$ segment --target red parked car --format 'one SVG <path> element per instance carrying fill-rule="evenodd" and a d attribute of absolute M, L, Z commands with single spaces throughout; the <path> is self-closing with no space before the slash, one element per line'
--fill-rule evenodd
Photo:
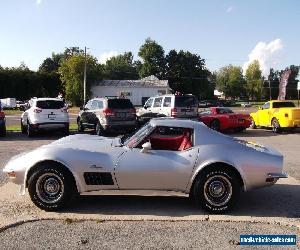
<path fill-rule="evenodd" d="M 249 114 L 242 114 L 234 113 L 231 109 L 223 107 L 212 107 L 210 108 L 205 110 L 199 113 L 199 121 L 203 122 L 204 123 L 209 127 L 215 130 L 220 131 L 229 130 L 233 130 L 239 132 L 240 132 L 244 130 L 249 127 L 251 123 L 251 119 Z"/>

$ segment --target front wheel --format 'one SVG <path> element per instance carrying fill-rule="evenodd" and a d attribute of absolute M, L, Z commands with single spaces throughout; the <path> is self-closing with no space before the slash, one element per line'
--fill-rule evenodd
<path fill-rule="evenodd" d="M 33 130 L 32 126 L 29 122 L 28 120 L 27 125 L 27 130 L 26 130 L 28 137 L 32 137 L 35 136 L 36 132 L 35 130 L 34 132 L 34 128 Z"/>
<path fill-rule="evenodd" d="M 240 190 L 239 180 L 237 176 L 231 171 L 222 167 L 218 167 L 207 170 L 198 176 L 193 186 L 192 192 L 191 194 L 197 205 L 199 205 L 206 210 L 212 213 L 223 213 L 228 211 L 233 208 L 237 201 L 239 196 Z"/>
<path fill-rule="evenodd" d="M 84 132 L 84 128 L 82 122 L 81 123 L 80 119 L 77 120 L 78 132 Z"/>
<path fill-rule="evenodd" d="M 23 125 L 22 118 L 21 121 L 21 131 L 24 135 L 25 133 L 26 135 L 27 129 L 25 125 Z"/>
<path fill-rule="evenodd" d="M 273 118 L 272 123 L 272 131 L 275 133 L 280 133 L 281 132 L 281 128 L 279 122 L 276 118 Z"/>
<path fill-rule="evenodd" d="M 72 177 L 68 172 L 63 169 L 59 169 L 54 166 L 45 167 L 36 170 L 29 179 L 28 184 L 28 189 L 30 197 L 32 201 L 35 205 L 43 210 L 48 211 L 56 211 L 61 209 L 68 205 L 72 198 L 76 195 L 77 191 L 74 181 Z"/>
<path fill-rule="evenodd" d="M 251 116 L 251 121 L 250 128 L 254 129 L 258 128 L 257 127 L 253 118 Z"/>
<path fill-rule="evenodd" d="M 6 126 L 5 125 L 2 127 L 0 127 L 0 137 L 2 137 L 6 136 Z"/>

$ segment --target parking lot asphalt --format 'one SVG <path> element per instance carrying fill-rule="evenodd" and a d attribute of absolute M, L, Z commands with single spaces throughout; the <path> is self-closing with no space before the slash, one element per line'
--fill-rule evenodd
<path fill-rule="evenodd" d="M 31 202 L 27 194 L 23 196 L 18 196 L 18 186 L 11 183 L 7 183 L 7 179 L 0 172 L 0 230 L 11 224 L 13 232 L 18 233 L 23 227 L 19 222 L 34 221 L 44 219 L 59 219 L 65 221 L 89 220 L 98 221 L 123 221 L 125 227 L 126 221 L 137 221 L 137 228 L 145 229 L 142 221 L 163 221 L 167 227 L 173 221 L 177 227 L 176 231 L 180 229 L 182 221 L 210 222 L 213 226 L 200 225 L 206 230 L 207 235 L 215 235 L 215 229 L 221 227 L 223 222 L 236 223 L 236 232 L 242 232 L 246 226 L 248 233 L 271 233 L 269 225 L 281 225 L 282 231 L 275 231 L 289 233 L 291 230 L 300 237 L 300 176 L 299 172 L 300 164 L 299 150 L 300 146 L 300 133 L 275 134 L 268 130 L 260 129 L 254 130 L 250 129 L 242 133 L 228 134 L 238 138 L 253 141 L 273 147 L 281 152 L 284 156 L 284 171 L 289 174 L 289 178 L 281 180 L 274 186 L 242 194 L 239 202 L 234 210 L 225 215 L 209 215 L 204 211 L 196 207 L 184 196 L 173 193 L 166 193 L 163 197 L 154 192 L 153 193 L 133 192 L 117 193 L 110 191 L 102 192 L 100 197 L 93 195 L 82 197 L 70 209 L 57 213 L 47 213 L 36 208 Z M 33 138 L 29 138 L 25 135 L 11 132 L 4 138 L 0 138 L 0 167 L 2 168 L 7 160 L 17 154 L 51 142 L 60 138 L 61 134 L 43 135 Z M 215 238 L 223 237 L 228 241 L 238 241 L 237 237 L 220 235 Z M 253 223 L 259 223 L 254 231 L 250 229 Z M 36 222 L 38 226 L 36 230 L 45 224 L 43 222 Z M 65 227 L 59 226 L 60 233 L 64 233 Z M 51 221 L 44 221 L 51 226 Z M 138 232 L 131 232 L 137 235 Z"/>

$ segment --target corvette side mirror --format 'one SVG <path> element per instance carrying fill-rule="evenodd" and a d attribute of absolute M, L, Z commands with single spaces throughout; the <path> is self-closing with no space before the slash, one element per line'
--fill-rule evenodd
<path fill-rule="evenodd" d="M 262 110 L 262 108 L 263 107 L 259 106 L 259 110 Z"/>
<path fill-rule="evenodd" d="M 151 143 L 149 142 L 147 142 L 143 144 L 142 147 L 141 153 L 148 153 L 149 150 L 151 150 Z"/>

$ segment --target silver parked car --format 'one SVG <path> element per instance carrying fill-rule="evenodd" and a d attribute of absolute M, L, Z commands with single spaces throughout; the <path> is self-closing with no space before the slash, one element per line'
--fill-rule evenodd
<path fill-rule="evenodd" d="M 154 118 L 129 138 L 108 138 L 82 134 L 74 135 L 66 137 L 27 153 L 14 157 L 6 164 L 4 171 L 14 183 L 19 184 L 23 193 L 28 189 L 31 198 L 35 205 L 42 209 L 50 211 L 61 209 L 70 203 L 71 199 L 79 193 L 83 195 L 90 191 L 107 190 L 170 190 L 189 194 L 194 201 L 205 209 L 213 213 L 222 213 L 232 208 L 238 199 L 240 192 L 273 185 L 278 179 L 288 177 L 282 172 L 283 162 L 283 156 L 275 150 L 263 146 L 229 137 L 210 129 L 202 123 L 188 120 L 168 118 Z"/>
<path fill-rule="evenodd" d="M 77 119 L 78 131 L 83 132 L 85 128 L 89 128 L 94 129 L 97 135 L 103 135 L 107 131 L 115 131 L 132 132 L 137 126 L 136 115 L 136 111 L 133 105 L 129 99 L 117 98 L 113 98 L 103 97 L 101 98 L 95 98 L 91 100 L 82 108 L 78 115 Z"/>
<path fill-rule="evenodd" d="M 142 125 L 149 121 L 151 119 L 155 117 L 165 117 L 184 118 L 197 119 L 198 115 L 198 103 L 196 97 L 192 95 L 183 95 L 168 94 L 149 98 L 146 102 L 143 107 L 137 110 L 137 119 L 139 124 Z"/>

